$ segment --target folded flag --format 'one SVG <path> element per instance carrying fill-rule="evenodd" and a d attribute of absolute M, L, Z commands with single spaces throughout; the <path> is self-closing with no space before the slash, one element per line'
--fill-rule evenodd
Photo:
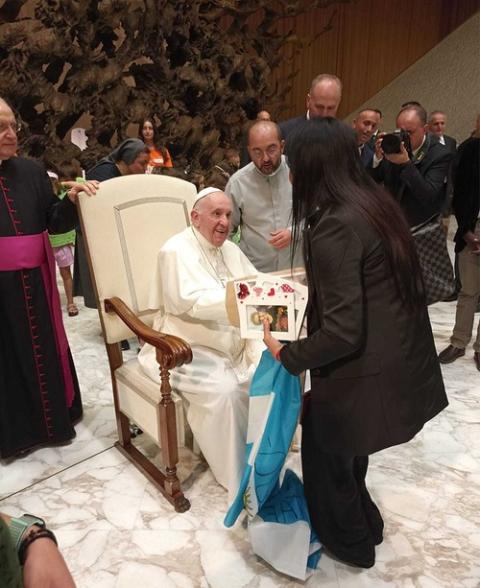
<path fill-rule="evenodd" d="M 301 407 L 301 388 L 298 376 L 292 376 L 266 349 L 263 353 L 250 387 L 249 415 L 246 450 L 246 465 L 238 492 L 225 517 L 224 524 L 228 527 L 232 526 L 244 508 L 248 514 L 249 534 L 253 551 L 279 571 L 304 581 L 318 564 L 321 547 L 311 527 L 302 484 L 292 470 L 287 470 L 280 486 L 281 473 L 295 432 Z"/>

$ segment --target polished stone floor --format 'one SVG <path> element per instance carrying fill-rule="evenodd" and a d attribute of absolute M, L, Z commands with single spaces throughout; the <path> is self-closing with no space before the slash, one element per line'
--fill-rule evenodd
<path fill-rule="evenodd" d="M 79 317 L 65 319 L 83 394 L 85 417 L 77 427 L 77 437 L 70 445 L 41 449 L 9 463 L 0 462 L 0 510 L 13 514 L 29 512 L 44 516 L 56 534 L 79 588 L 129 588 L 210 587 L 217 588 L 299 586 L 303 584 L 277 573 L 252 554 L 245 527 L 241 521 L 230 531 L 221 524 L 227 507 L 226 493 L 215 482 L 207 466 L 185 449 L 183 456 L 182 477 L 187 476 L 186 493 L 193 506 L 186 514 L 176 514 L 155 488 L 113 447 L 115 428 L 108 368 L 96 311 L 81 307 Z M 385 540 L 377 549 L 377 564 L 373 569 L 361 571 L 334 561 L 323 554 L 317 572 L 304 584 L 309 587 L 397 587 L 401 588 L 478 587 L 480 583 L 480 373 L 475 370 L 472 350 L 468 349 L 466 356 L 442 368 L 450 405 L 410 443 L 384 451 L 371 457 L 368 484 L 385 518 Z M 453 302 L 434 305 L 431 309 L 431 320 L 438 350 L 447 345 L 454 319 L 455 306 Z M 290 454 L 291 466 L 299 470 L 299 454 Z"/>

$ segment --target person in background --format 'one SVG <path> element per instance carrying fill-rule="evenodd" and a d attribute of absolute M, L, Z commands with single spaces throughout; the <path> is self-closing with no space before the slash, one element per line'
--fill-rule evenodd
<path fill-rule="evenodd" d="M 480 299 L 480 133 L 478 137 L 471 137 L 459 147 L 459 157 L 454 180 L 454 190 L 452 206 L 457 222 L 458 227 L 455 237 L 455 251 L 458 257 L 458 269 L 461 286 L 457 302 L 455 324 L 449 345 L 439 355 L 439 359 L 442 364 L 451 363 L 465 355 L 465 350 L 471 339 L 472 335 L 475 312 Z M 479 322 L 475 341 L 473 345 L 474 353 L 473 357 L 477 370 L 480 371 L 480 324 Z"/>
<path fill-rule="evenodd" d="M 375 546 L 382 542 L 384 521 L 366 486 L 369 455 L 385 448 L 409 441 L 422 427 L 448 405 L 432 335 L 418 262 L 408 225 L 398 204 L 372 180 L 359 159 L 355 134 L 347 125 L 333 118 L 320 118 L 306 123 L 291 140 L 289 159 L 293 188 L 293 236 L 295 245 L 302 230 L 309 297 L 307 309 L 307 337 L 285 345 L 272 337 L 268 321 L 264 321 L 264 340 L 271 353 L 293 375 L 310 369 L 311 390 L 304 403 L 301 451 L 305 494 L 313 527 L 326 550 L 346 563 L 367 568 L 375 564 Z"/>
<path fill-rule="evenodd" d="M 271 121 L 272 119 L 271 115 L 270 114 L 267 110 L 262 110 L 257 113 L 256 120 Z"/>
<path fill-rule="evenodd" d="M 39 163 L 16 155 L 19 126 L 12 110 L 4 100 L 0 99 L 0 314 L 2 321 L 0 332 L 0 459 L 15 457 L 40 446 L 67 442 L 75 437 L 74 425 L 82 416 L 81 397 L 75 370 L 62 320 L 60 300 L 56 284 L 55 263 L 47 232 L 60 233 L 73 229 L 77 221 L 75 200 L 79 191 L 94 196 L 98 183 L 73 184 L 62 201 L 54 193 L 46 171 Z"/>
<path fill-rule="evenodd" d="M 457 145 L 456 139 L 445 134 L 446 124 L 447 119 L 444 112 L 438 110 L 430 113 L 428 121 L 428 131 L 439 138 L 439 143 L 445 146 L 452 155 L 452 159 L 449 168 L 445 185 L 445 202 L 442 211 L 442 220 L 446 231 L 448 234 L 449 221 L 452 210 L 453 184 L 454 168 L 456 159 Z"/>
<path fill-rule="evenodd" d="M 248 140 L 248 136 L 250 128 L 258 121 L 272 121 L 272 117 L 268 111 L 263 109 L 263 110 L 258 111 L 255 120 L 249 120 L 244 127 L 242 135 L 242 146 L 241 150 L 239 166 L 237 166 L 237 169 L 242 168 L 249 164 L 251 161 L 247 146 Z"/>
<path fill-rule="evenodd" d="M 71 270 L 74 260 L 74 247 L 76 233 L 74 229 L 66 233 L 49 235 L 50 244 L 51 244 L 56 262 L 63 282 L 65 294 L 67 302 L 67 313 L 69 317 L 78 316 L 78 309 L 74 302 L 73 295 L 73 279 Z M 61 177 L 55 172 L 50 170 L 47 172 L 51 180 L 54 191 L 60 199 L 64 198 L 68 189 L 71 188 L 74 182 L 72 178 L 76 178 L 75 181 L 82 183 L 81 172 L 80 168 L 74 170 L 75 166 L 71 166 L 70 170 L 65 169 Z"/>
<path fill-rule="evenodd" d="M 376 123 L 376 129 L 368 142 L 368 146 L 375 151 L 375 143 L 378 137 L 383 121 L 383 116 L 382 111 L 374 107 L 373 112 L 375 113 Z"/>
<path fill-rule="evenodd" d="M 130 138 L 125 140 L 107 156 L 102 159 L 86 173 L 87 180 L 95 180 L 99 182 L 125 175 L 138 174 L 145 174 L 149 159 L 149 152 L 145 144 L 140 139 Z M 90 276 L 81 229 L 77 226 L 74 265 L 73 288 L 74 296 L 83 296 L 86 308 L 96 308 L 95 296 Z"/>
<path fill-rule="evenodd" d="M 38 517 L 26 514 L 18 518 L 11 517 L 0 512 L 0 588 L 75 588 L 75 584 L 63 557 L 58 548 L 56 537 L 46 526 L 44 520 Z"/>
<path fill-rule="evenodd" d="M 307 93 L 306 102 L 307 111 L 304 115 L 284 121 L 279 124 L 282 136 L 288 145 L 288 139 L 290 135 L 300 128 L 305 120 L 310 120 L 319 117 L 335 117 L 337 113 L 341 100 L 342 94 L 342 82 L 338 77 L 332 74 L 320 74 L 312 80 L 309 92 Z"/>
<path fill-rule="evenodd" d="M 446 124 L 447 118 L 445 113 L 441 111 L 437 110 L 431 112 L 428 119 L 428 131 L 435 135 L 439 138 L 439 142 L 444 145 L 455 155 L 457 148 L 457 143 L 456 139 L 445 134 Z"/>
<path fill-rule="evenodd" d="M 399 203 L 405 214 L 410 226 L 414 227 L 441 213 L 445 200 L 445 184 L 452 156 L 444 146 L 439 143 L 438 137 L 427 132 L 427 113 L 421 106 L 407 106 L 400 111 L 396 119 L 396 127 L 408 133 L 411 150 L 411 154 L 407 150 L 406 146 L 402 141 L 399 153 L 384 153 L 382 146 L 384 133 L 380 134 L 376 143 L 375 154 L 372 166 L 371 174 L 374 179 L 385 186 Z"/>
<path fill-rule="evenodd" d="M 362 110 L 358 113 L 353 121 L 352 125 L 357 137 L 357 143 L 362 164 L 367 168 L 371 166 L 373 161 L 374 149 L 370 144 L 370 140 L 373 136 L 377 129 L 379 116 L 376 110 L 367 108 Z"/>
<path fill-rule="evenodd" d="M 232 198 L 233 208 L 231 221 L 232 235 L 240 228 L 239 247 L 259 271 L 268 272 L 289 268 L 291 264 L 290 250 L 291 234 L 290 224 L 291 214 L 291 184 L 289 180 L 289 170 L 283 152 L 284 141 L 281 139 L 278 125 L 269 121 L 256 121 L 248 132 L 248 149 L 252 162 L 232 175 L 224 191 Z"/>
<path fill-rule="evenodd" d="M 173 168 L 173 162 L 170 154 L 168 150 L 165 146 L 160 146 L 158 142 L 157 132 L 152 118 L 146 118 L 141 121 L 139 127 L 139 138 L 144 142 L 148 149 L 149 153 L 149 159 L 146 173 L 151 173 L 154 168 Z"/>
<path fill-rule="evenodd" d="M 413 100 L 412 101 L 408 101 L 403 103 L 400 108 L 403 109 L 411 107 L 418 107 L 423 108 L 421 104 L 417 101 Z"/>

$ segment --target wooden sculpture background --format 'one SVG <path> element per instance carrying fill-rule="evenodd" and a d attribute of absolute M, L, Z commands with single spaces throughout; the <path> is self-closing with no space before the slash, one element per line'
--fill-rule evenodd
<path fill-rule="evenodd" d="M 61 166 L 76 157 L 86 169 L 126 136 L 128 126 L 153 113 L 160 127 L 162 138 L 171 151 L 176 165 L 187 170 L 189 178 L 204 174 L 224 158 L 224 150 L 230 146 L 239 147 L 244 122 L 265 103 L 279 110 L 283 94 L 269 84 L 271 73 L 281 58 L 278 50 L 287 42 L 302 43 L 293 34 L 281 35 L 274 31 L 279 19 L 309 9 L 334 3 L 330 0 L 303 3 L 290 0 L 271 2 L 259 0 L 200 1 L 186 0 L 5 0 L 0 6 L 0 84 L 2 94 L 14 107 L 24 126 L 21 139 L 22 152 Z M 82 152 L 69 142 L 69 131 L 85 114 L 89 115 L 88 148 Z M 284 92 L 289 83 L 285 79 Z"/>

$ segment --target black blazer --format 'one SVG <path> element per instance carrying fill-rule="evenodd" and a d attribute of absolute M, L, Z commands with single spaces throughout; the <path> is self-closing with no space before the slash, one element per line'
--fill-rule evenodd
<path fill-rule="evenodd" d="M 297 117 L 295 117 L 279 123 L 279 127 L 282 135 L 282 139 L 288 143 L 288 137 L 295 133 L 299 129 L 302 127 L 307 119 L 305 115 Z"/>
<path fill-rule="evenodd" d="M 444 139 L 446 148 L 450 151 L 455 155 L 455 154 L 457 150 L 457 143 L 455 138 L 445 135 L 443 137 Z"/>
<path fill-rule="evenodd" d="M 455 237 L 455 251 L 460 252 L 466 245 L 463 236 L 466 232 L 474 230 L 479 215 L 480 203 L 480 138 L 470 138 L 461 145 L 458 150 L 458 161 L 454 181 L 454 191 L 452 203 L 453 211 L 457 221 L 458 227 Z"/>
<path fill-rule="evenodd" d="M 362 163 L 362 165 L 366 168 L 371 168 L 372 166 L 374 153 L 374 149 L 368 142 L 363 145 L 363 146 L 361 150 L 360 156 Z"/>
<path fill-rule="evenodd" d="M 438 139 L 435 135 L 427 134 L 426 151 L 422 159 L 415 163 L 411 162 L 403 165 L 395 165 L 385 159 L 382 160 L 378 167 L 371 170 L 372 177 L 387 188 L 399 202 L 411 227 L 424 222 L 436 214 L 440 214 L 445 200 L 445 183 L 453 154 L 447 147 L 439 143 Z"/>
<path fill-rule="evenodd" d="M 402 307 L 394 285 L 381 240 L 370 224 L 357 213 L 345 208 L 312 216 L 304 233 L 309 295 L 307 315 L 308 338 L 296 341 L 282 348 L 280 355 L 281 361 L 289 372 L 298 374 L 307 369 L 311 369 L 311 398 L 305 409 L 311 411 L 317 425 L 315 431 L 318 443 L 328 452 L 346 455 L 367 455 L 387 447 L 408 441 L 433 417 L 448 405 L 426 306 L 416 312 L 409 312 Z"/>

